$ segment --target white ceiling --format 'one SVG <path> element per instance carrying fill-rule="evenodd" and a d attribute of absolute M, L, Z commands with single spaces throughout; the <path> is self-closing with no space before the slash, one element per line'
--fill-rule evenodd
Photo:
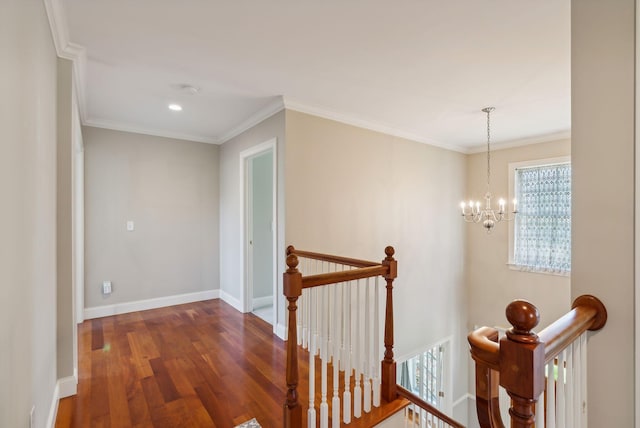
<path fill-rule="evenodd" d="M 218 143 L 282 106 L 315 114 L 461 151 L 472 151 L 486 142 L 485 116 L 479 109 L 489 105 L 497 107 L 492 119 L 492 139 L 497 142 L 550 140 L 570 133 L 570 0 L 408 0 L 393 2 L 378 0 L 323 1 L 278 0 L 272 1 L 242 0 L 62 0 L 62 10 L 70 41 L 85 48 L 83 119 L 87 124 Z M 182 83 L 200 87 L 201 93 L 191 96 L 178 88 Z M 182 103 L 184 110 L 177 114 L 166 109 L 169 102 Z"/>

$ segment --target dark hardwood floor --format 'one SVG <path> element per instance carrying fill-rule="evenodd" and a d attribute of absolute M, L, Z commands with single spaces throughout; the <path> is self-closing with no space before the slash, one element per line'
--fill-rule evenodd
<path fill-rule="evenodd" d="M 285 343 L 272 334 L 272 326 L 252 314 L 242 314 L 220 300 L 206 301 L 85 321 L 79 327 L 79 380 L 78 395 L 60 400 L 56 428 L 79 427 L 231 427 L 255 417 L 263 427 L 282 427 L 282 406 L 285 395 Z"/>
<path fill-rule="evenodd" d="M 265 428 L 283 427 L 283 405 L 286 393 L 285 378 L 286 344 L 272 333 L 272 326 L 253 314 L 242 314 L 220 299 L 89 320 L 79 325 L 79 379 L 77 395 L 60 400 L 55 428 L 112 428 L 143 427 L 164 428 L 233 427 L 254 417 Z M 401 399 L 383 405 L 353 422 L 353 426 L 370 427 L 407 405 L 408 401 Z M 307 426 L 308 388 L 308 352 L 298 348 L 299 383 L 298 390 L 302 407 L 303 426 Z M 320 370 L 316 370 L 315 406 L 320 404 Z M 332 367 L 328 367 L 328 399 L 330 407 L 332 391 Z M 339 381 L 342 391 L 345 376 L 341 373 Z M 316 367 L 320 368 L 320 360 L 316 357 Z"/>

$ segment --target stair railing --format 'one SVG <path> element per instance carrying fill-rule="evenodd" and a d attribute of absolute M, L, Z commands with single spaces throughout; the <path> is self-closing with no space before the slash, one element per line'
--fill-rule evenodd
<path fill-rule="evenodd" d="M 476 366 L 476 406 L 479 423 L 482 428 L 504 428 L 499 405 L 499 386 L 504 387 L 511 399 L 510 415 L 512 428 L 547 427 L 569 428 L 586 426 L 587 409 L 586 392 L 586 357 L 587 331 L 597 331 L 606 325 L 607 315 L 605 306 L 594 296 L 582 295 L 573 302 L 572 310 L 537 334 L 533 330 L 540 321 L 539 312 L 533 304 L 523 300 L 517 300 L 507 305 L 506 316 L 512 327 L 498 342 L 498 332 L 495 328 L 482 327 L 469 334 L 468 339 L 471 346 L 471 354 Z"/>
<path fill-rule="evenodd" d="M 393 353 L 393 282 L 397 275 L 397 262 L 393 257 L 394 247 L 385 247 L 385 259 L 380 263 L 299 250 L 290 245 L 287 249 L 287 268 L 283 280 L 283 292 L 288 302 L 286 374 L 287 393 L 284 408 L 284 426 L 288 428 L 301 428 L 303 416 L 298 390 L 299 379 L 298 368 L 298 345 L 309 350 L 309 404 L 306 416 L 308 427 L 316 427 L 316 414 L 315 361 L 318 354 L 321 367 L 320 428 L 327 428 L 330 420 L 333 428 L 341 425 L 340 411 L 342 406 L 342 423 L 349 424 L 352 415 L 356 418 L 371 410 L 371 405 L 379 407 L 381 398 L 388 402 L 396 400 L 396 366 Z M 379 303 L 378 280 L 381 276 L 386 282 L 386 296 L 384 326 L 384 357 L 381 362 L 379 357 L 382 349 L 379 345 Z M 333 396 L 328 399 L 328 363 L 333 365 Z M 338 390 L 340 375 L 338 371 L 342 371 L 345 386 L 341 401 Z M 350 388 L 353 373 L 353 394 Z"/>

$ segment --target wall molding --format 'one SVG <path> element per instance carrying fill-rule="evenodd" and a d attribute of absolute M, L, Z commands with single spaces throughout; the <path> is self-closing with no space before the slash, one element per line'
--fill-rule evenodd
<path fill-rule="evenodd" d="M 150 128 L 146 128 L 126 123 L 95 119 L 83 119 L 83 125 L 99 128 L 131 133 L 168 138 L 210 144 L 218 144 L 217 138 L 199 136 L 197 135 L 174 132 Z"/>
<path fill-rule="evenodd" d="M 571 139 L 571 130 L 554 133 L 514 140 L 495 143 L 491 143 L 491 151 L 501 150 L 520 147 L 530 145 L 538 144 L 567 139 Z M 486 144 L 482 145 L 475 146 L 466 150 L 466 154 L 486 153 Z"/>
<path fill-rule="evenodd" d="M 232 306 L 233 308 L 242 313 L 244 313 L 242 305 L 239 299 L 236 298 L 231 295 L 223 290 L 219 290 L 220 292 L 220 298 L 225 302 Z"/>
<path fill-rule="evenodd" d="M 207 290 L 198 292 L 175 295 L 114 304 L 94 307 L 89 307 L 84 309 L 84 320 L 145 310 L 154 309 L 170 306 L 207 300 L 216 299 L 220 297 L 220 290 Z"/>
<path fill-rule="evenodd" d="M 284 341 L 288 340 L 287 339 L 287 330 L 284 324 L 282 324 L 278 323 L 275 328 L 275 335 Z"/>
<path fill-rule="evenodd" d="M 223 144 L 228 141 L 253 127 L 261 122 L 283 110 L 285 107 L 284 99 L 281 95 L 261 109 L 227 132 L 220 137 L 217 142 L 219 144 Z"/>
<path fill-rule="evenodd" d="M 413 141 L 418 142 L 456 152 L 467 153 L 467 149 L 463 147 L 452 144 L 448 144 L 437 140 L 431 139 L 387 125 L 363 119 L 357 118 L 351 115 L 324 108 L 301 103 L 297 101 L 284 98 L 284 104 L 285 108 L 291 110 L 339 122 L 361 128 Z"/>
<path fill-rule="evenodd" d="M 71 42 L 69 38 L 68 25 L 64 11 L 60 0 L 43 0 L 47 14 L 54 44 L 58 57 L 71 60 L 73 64 L 74 80 L 74 87 L 81 119 L 83 123 L 86 118 L 86 49 L 82 46 Z"/>
<path fill-rule="evenodd" d="M 452 403 L 452 408 L 454 408 L 458 406 L 464 402 L 468 402 L 468 400 L 470 400 L 475 401 L 476 397 L 470 393 L 466 393 Z"/>
<path fill-rule="evenodd" d="M 266 297 L 254 298 L 252 300 L 252 306 L 255 310 L 255 308 L 260 308 L 266 306 L 273 306 L 274 296 L 264 296 Z"/>
<path fill-rule="evenodd" d="M 77 393 L 77 380 L 76 376 L 69 376 L 57 380 L 53 393 L 49 412 L 46 425 L 47 428 L 54 428 L 57 415 L 58 404 L 60 399 L 74 395 Z"/>

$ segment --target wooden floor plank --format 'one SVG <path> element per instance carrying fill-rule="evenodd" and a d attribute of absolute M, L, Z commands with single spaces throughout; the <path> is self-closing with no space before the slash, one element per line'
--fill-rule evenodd
<path fill-rule="evenodd" d="M 78 395 L 60 400 L 56 428 L 134 427 L 139 428 L 211 427 L 230 428 L 255 417 L 264 428 L 282 427 L 283 405 L 286 392 L 285 377 L 285 343 L 273 334 L 271 326 L 252 314 L 243 314 L 220 300 L 205 301 L 84 321 L 79 327 L 79 374 Z M 300 384 L 298 389 L 305 419 L 308 402 L 308 353 L 299 349 Z M 320 402 L 319 387 L 316 396 L 316 407 Z M 371 419 L 367 418 L 364 426 L 371 426 Z M 332 392 L 329 375 L 329 401 Z"/>

